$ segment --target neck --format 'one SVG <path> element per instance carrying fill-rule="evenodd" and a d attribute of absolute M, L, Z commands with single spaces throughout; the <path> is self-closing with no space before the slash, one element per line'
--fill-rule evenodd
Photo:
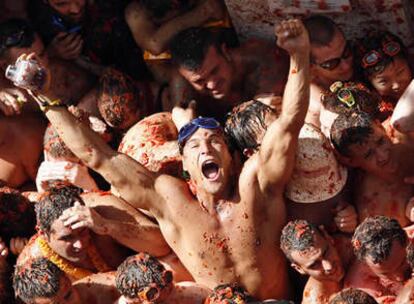
<path fill-rule="evenodd" d="M 233 188 L 228 186 L 225 190 L 219 193 L 213 194 L 207 192 L 202 190 L 198 189 L 196 196 L 198 201 L 203 209 L 207 211 L 208 213 L 212 214 L 216 213 L 217 209 L 216 209 L 219 204 L 220 206 L 220 203 L 228 201 L 231 197 L 232 193 L 231 189 Z"/>

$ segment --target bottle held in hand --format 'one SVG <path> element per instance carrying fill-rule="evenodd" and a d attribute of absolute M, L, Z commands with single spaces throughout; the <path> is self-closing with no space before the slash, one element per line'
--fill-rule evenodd
<path fill-rule="evenodd" d="M 18 87 L 33 91 L 41 91 L 45 87 L 47 80 L 47 74 L 45 68 L 41 67 L 37 61 L 32 59 L 26 60 L 19 60 L 13 65 L 9 65 L 6 70 L 5 74 L 6 78 L 10 80 Z"/>

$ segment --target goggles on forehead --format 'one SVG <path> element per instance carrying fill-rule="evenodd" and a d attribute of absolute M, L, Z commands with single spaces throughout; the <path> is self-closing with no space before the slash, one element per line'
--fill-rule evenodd
<path fill-rule="evenodd" d="M 352 108 L 356 103 L 355 99 L 350 89 L 344 87 L 344 85 L 341 81 L 337 81 L 330 86 L 330 90 L 332 93 L 336 93 L 338 99 L 349 108 Z"/>
<path fill-rule="evenodd" d="M 361 61 L 362 67 L 365 69 L 369 67 L 371 67 L 377 64 L 382 60 L 384 56 L 377 50 L 372 50 L 370 51 L 364 55 Z M 383 44 L 381 51 L 385 54 L 391 57 L 393 57 L 397 55 L 401 51 L 401 47 L 399 43 L 394 41 L 388 41 L 384 43 Z"/>
<path fill-rule="evenodd" d="M 199 117 L 194 119 L 182 127 L 179 131 L 178 138 L 178 142 L 181 147 L 182 147 L 188 138 L 196 132 L 199 128 L 208 129 L 217 129 L 221 128 L 220 124 L 217 120 L 213 118 L 203 117 Z"/>

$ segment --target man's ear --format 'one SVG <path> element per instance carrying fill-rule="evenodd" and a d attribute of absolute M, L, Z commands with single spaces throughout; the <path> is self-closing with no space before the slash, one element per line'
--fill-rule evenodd
<path fill-rule="evenodd" d="M 337 160 L 342 164 L 349 167 L 358 167 L 358 165 L 355 160 L 354 161 L 351 157 L 345 156 L 339 153 L 337 150 L 333 149 L 333 151 Z"/>
<path fill-rule="evenodd" d="M 245 148 L 243 151 L 243 155 L 247 157 L 247 158 L 251 157 L 254 153 L 255 152 L 254 149 L 250 148 Z"/>
<path fill-rule="evenodd" d="M 290 266 L 302 275 L 306 275 L 305 271 L 297 264 L 292 262 L 291 264 L 292 265 Z"/>

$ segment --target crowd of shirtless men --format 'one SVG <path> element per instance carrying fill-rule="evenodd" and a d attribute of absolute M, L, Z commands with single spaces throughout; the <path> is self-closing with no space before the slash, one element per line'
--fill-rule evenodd
<path fill-rule="evenodd" d="M 347 40 L 346 31 L 325 15 L 311 15 L 276 22 L 273 41 L 238 39 L 222 0 L 7 0 L 0 7 L 0 203 L 0 303 L 70 304 L 173 303 L 187 304 L 204 303 L 281 303 L 327 304 L 414 303 L 414 225 L 414 61 L 403 41 L 393 33 L 379 29 L 364 33 L 360 39 Z M 28 79 L 38 79 L 37 86 L 28 84 Z M 10 76 L 10 65 L 20 74 Z"/>

